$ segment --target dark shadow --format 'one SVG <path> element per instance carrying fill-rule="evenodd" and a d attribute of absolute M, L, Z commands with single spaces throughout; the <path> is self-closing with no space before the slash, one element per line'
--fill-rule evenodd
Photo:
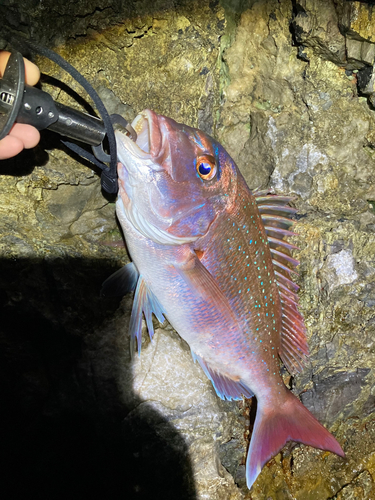
<path fill-rule="evenodd" d="M 36 166 L 42 166 L 47 164 L 49 157 L 48 153 L 40 143 L 36 148 L 29 150 L 24 150 L 15 157 L 5 160 L 1 160 L 0 165 L 0 175 L 9 175 L 19 177 L 30 175 Z M 52 146 L 48 146 L 49 150 Z"/>
<path fill-rule="evenodd" d="M 98 176 L 100 176 L 101 170 L 93 164 L 80 156 L 61 143 L 61 140 L 69 140 L 69 139 L 46 129 L 41 131 L 40 140 L 39 144 L 34 148 L 30 150 L 24 150 L 15 157 L 5 160 L 1 160 L 0 167 L 0 175 L 8 175 L 18 177 L 23 177 L 31 174 L 35 167 L 48 165 L 49 157 L 48 151 L 58 149 L 64 151 L 67 156 L 79 162 L 91 170 L 95 171 Z M 78 145 L 86 149 L 89 153 L 93 153 L 90 147 L 80 142 L 76 141 Z M 76 142 L 72 140 L 70 142 Z"/>
<path fill-rule="evenodd" d="M 108 325 L 119 306 L 119 299 L 104 299 L 99 296 L 101 284 L 114 270 L 110 261 L 72 259 L 45 260 L 0 260 L 0 465 L 1 469 L 0 494 L 1 498 L 76 499 L 95 498 L 118 499 L 196 499 L 192 470 L 185 441 L 163 416 L 148 407 L 146 414 L 139 410 L 140 400 L 133 394 L 132 387 L 120 387 L 130 396 L 125 399 L 133 402 L 125 404 L 115 378 L 100 376 L 93 352 L 99 354 L 103 360 L 100 325 Z M 112 349 L 111 373 L 116 374 L 116 349 Z M 118 366 L 120 370 L 131 369 L 130 360 L 128 366 Z"/>

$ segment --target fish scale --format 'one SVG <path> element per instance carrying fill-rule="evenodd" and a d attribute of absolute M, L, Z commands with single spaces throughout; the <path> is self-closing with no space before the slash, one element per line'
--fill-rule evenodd
<path fill-rule="evenodd" d="M 240 200 L 235 206 L 235 212 L 220 220 L 217 228 L 213 225 L 212 230 L 216 237 L 202 238 L 200 248 L 204 250 L 202 262 L 215 278 L 226 295 L 241 324 L 242 343 L 238 338 L 233 346 L 233 340 L 231 348 L 243 355 L 243 344 L 246 344 L 250 357 L 246 361 L 246 367 L 240 366 L 233 367 L 244 375 L 244 371 L 266 371 L 265 376 L 270 372 L 279 378 L 279 363 L 276 355 L 280 346 L 280 328 L 281 306 L 278 291 L 273 272 L 272 259 L 263 225 L 254 199 L 246 185 L 242 185 L 238 196 Z M 260 367 L 252 363 L 251 355 L 262 359 Z M 229 269 L 229 272 L 221 272 L 222 268 Z M 250 388 L 256 383 L 253 379 Z M 249 380 L 254 375 L 249 374 Z"/>
<path fill-rule="evenodd" d="M 190 346 L 194 360 L 198 361 L 220 397 L 229 400 L 257 396 L 257 411 L 246 462 L 246 477 L 248 488 L 252 486 L 264 464 L 290 440 L 300 442 L 345 456 L 337 441 L 313 416 L 285 386 L 279 373 L 279 357 L 291 373 L 301 371 L 308 355 L 305 324 L 298 308 L 297 285 L 290 279 L 299 262 L 290 256 L 294 247 L 283 239 L 294 234 L 290 229 L 295 209 L 287 205 L 293 198 L 286 196 L 274 196 L 265 191 L 251 192 L 236 165 L 220 144 L 202 132 L 145 109 L 131 124 L 142 139 L 142 148 L 121 132 L 116 133 L 119 161 L 119 194 L 116 209 L 132 262 L 103 283 L 105 294 L 112 288 L 123 291 L 136 290 L 130 322 L 131 346 L 137 341 L 139 355 L 141 350 L 142 318 L 144 314 L 151 339 L 153 335 L 152 313 L 162 322 L 165 317 Z"/>

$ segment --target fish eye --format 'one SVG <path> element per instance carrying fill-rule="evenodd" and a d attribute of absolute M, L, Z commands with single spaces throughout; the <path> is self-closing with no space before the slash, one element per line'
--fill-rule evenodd
<path fill-rule="evenodd" d="M 200 178 L 204 180 L 210 180 L 215 176 L 216 172 L 216 163 L 215 158 L 209 155 L 198 157 L 196 166 L 197 172 Z"/>

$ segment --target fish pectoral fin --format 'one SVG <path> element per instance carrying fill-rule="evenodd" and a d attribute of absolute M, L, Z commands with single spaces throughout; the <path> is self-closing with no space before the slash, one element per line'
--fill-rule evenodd
<path fill-rule="evenodd" d="M 205 302 L 209 309 L 216 312 L 223 318 L 230 318 L 234 327 L 236 327 L 239 332 L 241 328 L 228 299 L 220 288 L 216 280 L 198 258 L 195 253 L 181 265 L 173 265 L 181 277 L 189 287 L 191 289 L 192 293 L 200 297 L 203 302 Z"/>
<path fill-rule="evenodd" d="M 219 397 L 224 400 L 241 400 L 243 395 L 247 398 L 253 397 L 253 392 L 240 380 L 235 380 L 227 375 L 219 372 L 212 367 L 203 359 L 192 351 L 192 354 L 194 361 L 198 361 L 204 372 L 211 381 L 216 392 Z"/>
<path fill-rule="evenodd" d="M 153 313 L 161 324 L 165 321 L 163 309 L 152 291 L 148 288 L 146 282 L 140 274 L 137 284 L 131 315 L 129 327 L 129 330 L 131 338 L 130 351 L 132 356 L 135 350 L 135 339 L 137 339 L 138 355 L 141 353 L 142 329 L 142 318 L 144 314 L 150 338 L 152 340 L 154 334 L 154 330 L 152 320 L 152 315 Z"/>
<path fill-rule="evenodd" d="M 135 289 L 139 276 L 138 270 L 132 262 L 127 264 L 107 278 L 102 285 L 101 292 L 100 291 L 101 296 L 111 297 L 118 296 L 123 296 Z"/>

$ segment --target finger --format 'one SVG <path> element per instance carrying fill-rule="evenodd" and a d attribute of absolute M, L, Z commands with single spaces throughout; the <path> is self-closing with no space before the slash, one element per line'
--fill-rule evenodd
<path fill-rule="evenodd" d="M 25 70 L 25 79 L 27 84 L 33 86 L 39 81 L 40 77 L 40 72 L 38 67 L 33 63 L 27 59 L 24 58 Z"/>
<path fill-rule="evenodd" d="M 40 77 L 40 73 L 39 69 L 35 64 L 28 60 L 24 58 L 25 68 L 25 79 L 26 83 L 30 85 L 34 85 L 38 82 Z M 4 51 L 0 51 L 0 76 L 2 76 L 5 70 L 10 54 L 10 52 Z"/>
<path fill-rule="evenodd" d="M 0 140 L 0 160 L 8 159 L 20 153 L 23 149 L 23 142 L 18 138 L 7 135 L 4 139 Z"/>
<path fill-rule="evenodd" d="M 40 135 L 38 130 L 32 126 L 27 124 L 22 124 L 16 123 L 12 128 L 9 135 L 12 137 L 19 139 L 22 143 L 25 149 L 29 149 L 35 147 L 38 143 L 40 139 Z"/>
<path fill-rule="evenodd" d="M 10 55 L 10 53 L 6 51 L 0 51 L 0 76 L 3 76 L 4 71 L 8 60 Z"/>

